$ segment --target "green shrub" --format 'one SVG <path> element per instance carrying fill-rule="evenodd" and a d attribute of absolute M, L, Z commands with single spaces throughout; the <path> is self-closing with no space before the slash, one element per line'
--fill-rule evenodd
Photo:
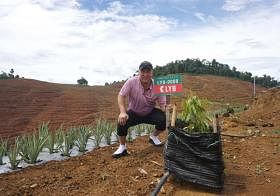
<path fill-rule="evenodd" d="M 132 128 L 131 126 L 128 130 L 127 137 L 126 138 L 128 142 L 132 142 L 133 141 L 132 134 Z"/>
<path fill-rule="evenodd" d="M 229 105 L 231 104 L 227 104 L 226 112 L 230 114 L 234 114 L 235 112 L 233 107 L 231 106 Z"/>
<path fill-rule="evenodd" d="M 105 120 L 104 122 L 103 120 L 103 134 L 107 145 L 110 145 L 111 143 L 111 137 L 114 131 L 114 125 L 111 123 Z"/>
<path fill-rule="evenodd" d="M 38 131 L 39 137 L 44 138 L 48 137 L 49 133 L 49 127 L 48 129 L 49 122 L 45 123 L 44 121 L 38 128 Z"/>
<path fill-rule="evenodd" d="M 57 152 L 57 147 L 56 149 L 55 145 L 57 141 L 56 133 L 52 132 L 50 132 L 47 138 L 47 140 L 45 144 L 45 147 L 48 148 L 50 154 Z"/>
<path fill-rule="evenodd" d="M 7 152 L 7 140 L 3 140 L 1 137 L 0 142 L 0 165 L 3 165 L 3 156 L 5 156 Z"/>
<path fill-rule="evenodd" d="M 21 159 L 18 159 L 19 151 L 19 141 L 18 136 L 15 140 L 14 144 L 10 146 L 9 146 L 7 154 L 8 156 L 9 162 L 10 160 L 11 169 L 17 169 L 19 162 L 20 164 Z"/>
<path fill-rule="evenodd" d="M 144 125 L 145 129 L 145 130 L 147 134 L 151 134 L 155 129 L 154 125 L 146 124 Z"/>
<path fill-rule="evenodd" d="M 187 123 L 187 127 L 185 127 L 185 131 L 192 133 L 195 132 L 210 132 L 211 130 L 209 125 L 210 121 L 210 116 L 205 109 L 209 101 L 200 99 L 196 96 L 190 96 L 188 99 L 184 100 L 183 105 L 183 110 L 181 116 L 182 120 L 186 122 Z"/>
<path fill-rule="evenodd" d="M 115 138 L 117 142 L 118 141 L 118 137 L 117 130 L 114 130 L 112 133 L 112 134 Z"/>
<path fill-rule="evenodd" d="M 136 136 L 141 136 L 141 134 L 145 132 L 145 124 L 139 124 L 135 126 L 134 125 L 134 130 L 136 130 Z"/>
<path fill-rule="evenodd" d="M 50 132 L 48 126 L 49 122 L 45 123 L 43 122 L 41 126 L 39 128 L 39 133 L 40 137 L 44 137 L 43 138 L 47 137 L 47 139 L 44 146 L 45 147 L 48 149 L 50 154 L 55 153 L 53 152 L 57 152 L 57 149 L 55 147 L 56 141 L 57 143 L 56 134 L 54 132 Z"/>
<path fill-rule="evenodd" d="M 69 146 L 70 144 L 70 149 L 72 149 L 74 147 L 76 139 L 77 139 L 76 130 L 76 128 L 75 127 L 71 127 L 69 128 L 68 128 L 67 132 L 70 138 L 69 139 L 69 143 L 70 141 Z"/>
<path fill-rule="evenodd" d="M 79 149 L 80 152 L 85 152 L 86 150 L 86 146 L 89 138 L 90 138 L 92 130 L 91 129 L 89 126 L 79 126 L 76 130 L 76 137 L 75 144 Z"/>
<path fill-rule="evenodd" d="M 83 85 L 87 86 L 88 84 L 88 82 L 85 78 L 81 77 L 81 78 L 77 80 L 77 82 L 79 85 Z"/>
<path fill-rule="evenodd" d="M 93 130 L 92 134 L 94 137 L 95 148 L 96 147 L 100 147 L 100 144 L 102 140 L 104 133 L 104 122 L 100 119 L 98 119 L 96 125 Z"/>
<path fill-rule="evenodd" d="M 42 134 L 41 133 L 39 129 L 39 133 L 34 133 L 30 135 L 23 135 L 19 141 L 19 145 L 20 151 L 19 153 L 24 161 L 28 163 L 33 164 L 37 162 L 37 159 L 48 138 L 48 135 Z"/>
<path fill-rule="evenodd" d="M 70 152 L 73 141 L 73 137 L 71 132 L 68 132 L 64 131 L 61 129 L 57 134 L 58 144 L 58 148 L 61 153 L 62 156 L 66 156 L 70 157 L 71 152 Z"/>

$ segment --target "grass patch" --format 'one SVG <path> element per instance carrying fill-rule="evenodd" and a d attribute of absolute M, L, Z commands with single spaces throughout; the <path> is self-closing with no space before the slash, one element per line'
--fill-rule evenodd
<path fill-rule="evenodd" d="M 96 125 L 93 130 L 92 134 L 94 137 L 94 141 L 95 147 L 100 147 L 100 144 L 104 134 L 105 124 L 104 126 L 104 121 L 103 121 L 100 119 L 98 119 Z"/>
<path fill-rule="evenodd" d="M 185 100 L 183 102 L 183 110 L 180 117 L 185 123 L 186 121 L 186 126 L 184 129 L 186 132 L 191 133 L 199 132 L 202 133 L 210 132 L 211 130 L 209 124 L 211 122 L 211 118 L 209 114 L 206 110 L 207 105 L 209 105 L 209 102 L 205 99 L 200 99 L 196 96 L 190 96 Z"/>
<path fill-rule="evenodd" d="M 75 144 L 79 149 L 80 152 L 85 152 L 86 150 L 86 146 L 89 138 L 90 138 L 92 131 L 92 129 L 88 126 L 78 126 L 80 127 L 76 128 L 76 137 Z"/>
<path fill-rule="evenodd" d="M 14 170 L 18 168 L 18 164 L 20 163 L 21 159 L 18 157 L 20 149 L 19 151 L 19 140 L 18 136 L 15 140 L 14 144 L 10 146 L 9 146 L 7 154 L 8 156 L 9 162 L 10 160 L 11 169 Z"/>
<path fill-rule="evenodd" d="M 3 165 L 3 156 L 5 156 L 7 152 L 7 140 L 3 140 L 1 137 L 0 142 L 0 165 Z"/>
<path fill-rule="evenodd" d="M 60 151 L 62 156 L 66 156 L 70 157 L 71 151 L 70 152 L 72 145 L 73 147 L 74 140 L 73 142 L 73 137 L 72 132 L 68 131 L 68 132 L 63 130 L 62 127 L 57 134 L 58 146 L 59 151 Z"/>
<path fill-rule="evenodd" d="M 280 130 L 274 130 L 273 129 L 272 134 L 277 134 L 275 135 L 280 134 Z"/>

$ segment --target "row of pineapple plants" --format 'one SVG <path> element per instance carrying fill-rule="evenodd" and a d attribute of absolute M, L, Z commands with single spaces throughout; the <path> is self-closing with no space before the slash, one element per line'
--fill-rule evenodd
<path fill-rule="evenodd" d="M 136 137 L 141 136 L 147 134 L 151 134 L 154 129 L 154 125 L 144 124 L 140 124 L 129 128 L 127 138 L 127 139 L 130 143 L 133 139 L 133 130 L 134 132 Z"/>
<path fill-rule="evenodd" d="M 86 151 L 86 146 L 90 138 L 93 139 L 95 144 L 95 147 L 99 147 L 102 138 L 106 135 L 106 142 L 107 144 L 111 144 L 111 137 L 114 131 L 112 123 L 105 120 L 98 120 L 97 125 L 95 126 L 84 126 L 72 127 L 65 129 L 61 125 L 59 129 L 54 132 L 50 131 L 48 127 L 48 123 L 44 123 L 40 125 L 37 131 L 31 134 L 25 135 L 20 136 L 15 138 L 15 139 L 10 146 L 6 140 L 0 139 L 0 165 L 3 164 L 3 157 L 7 155 L 12 169 L 17 169 L 19 164 L 22 160 L 29 164 L 33 164 L 38 162 L 38 157 L 40 152 L 42 152 L 43 148 L 47 148 L 50 154 L 57 152 L 61 152 L 61 156 L 70 156 L 72 150 L 75 145 L 82 153 Z M 109 136 L 110 134 L 110 140 L 107 142 Z M 93 135 L 95 139 L 91 138 Z"/>
<path fill-rule="evenodd" d="M 113 124 L 105 120 L 98 119 L 95 126 L 89 125 L 86 126 L 84 125 L 76 127 L 71 127 L 67 129 L 64 129 L 62 124 L 56 131 L 50 131 L 49 128 L 48 123 L 42 123 L 39 127 L 37 131 L 31 134 L 19 136 L 12 143 L 12 145 L 8 145 L 8 141 L 0 138 L 0 165 L 4 164 L 3 163 L 3 157 L 7 154 L 12 170 L 17 169 L 20 162 L 23 161 L 29 164 L 34 164 L 38 162 L 38 158 L 39 154 L 44 148 L 48 149 L 50 154 L 60 152 L 62 156 L 66 156 L 70 157 L 71 151 L 75 145 L 78 148 L 79 152 L 83 153 L 87 151 L 86 147 L 89 139 L 93 140 L 95 147 L 100 147 L 103 138 L 108 146 L 112 143 L 111 139 L 113 134 L 116 134 Z M 149 133 L 152 131 L 153 127 L 149 125 L 138 125 L 133 128 L 136 130 L 136 136 L 139 136 L 143 133 Z M 128 140 L 132 141 L 131 131 L 129 131 Z"/>

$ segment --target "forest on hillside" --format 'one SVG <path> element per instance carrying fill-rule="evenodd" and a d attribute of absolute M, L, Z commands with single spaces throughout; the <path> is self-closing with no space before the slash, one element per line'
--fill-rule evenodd
<path fill-rule="evenodd" d="M 232 67 L 232 70 L 229 65 L 220 63 L 213 59 L 212 62 L 206 60 L 194 59 L 187 59 L 185 60 L 176 60 L 174 63 L 173 61 L 169 63 L 164 66 L 156 66 L 154 69 L 154 75 L 156 76 L 160 76 L 170 74 L 182 73 L 197 74 L 203 74 L 223 76 L 236 78 L 242 80 L 250 82 L 254 82 L 254 76 L 249 72 L 244 72 L 238 71 L 236 67 Z M 269 87 L 269 88 L 273 87 L 280 86 L 280 82 L 268 75 L 264 74 L 263 76 L 259 77 L 260 76 L 255 76 L 255 83 L 260 85 L 264 87 Z"/>

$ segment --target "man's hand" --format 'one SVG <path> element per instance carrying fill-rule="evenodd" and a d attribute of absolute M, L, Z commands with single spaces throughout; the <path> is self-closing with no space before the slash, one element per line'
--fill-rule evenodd
<path fill-rule="evenodd" d="M 163 112 L 167 112 L 166 111 L 171 109 L 171 104 L 166 105 L 160 106 L 160 108 Z"/>
<path fill-rule="evenodd" d="M 128 120 L 129 117 L 127 113 L 125 112 L 121 112 L 119 115 L 118 119 L 118 123 L 122 126 L 124 126 L 125 125 L 127 120 Z"/>

